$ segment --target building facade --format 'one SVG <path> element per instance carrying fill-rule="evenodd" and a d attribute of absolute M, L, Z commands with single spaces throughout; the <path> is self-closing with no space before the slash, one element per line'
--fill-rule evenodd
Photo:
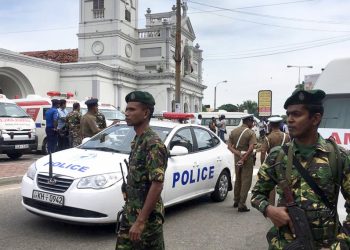
<path fill-rule="evenodd" d="M 111 103 L 123 110 L 125 105 L 124 97 L 133 90 L 146 90 L 153 94 L 156 100 L 155 111 L 175 111 L 175 62 L 173 58 L 175 51 L 176 10 L 174 6 L 169 12 L 153 13 L 149 8 L 145 14 L 146 22 L 146 28 L 138 29 L 138 0 L 80 0 L 78 44 L 78 50 L 17 53 L 0 49 L 0 87 L 6 95 L 12 98 L 15 96 L 24 97 L 29 94 L 45 95 L 47 91 L 55 90 L 63 92 L 73 92 L 79 100 L 93 96 L 104 102 Z M 187 7 L 185 3 L 182 7 L 182 48 L 183 52 L 182 69 L 181 100 L 181 108 L 183 112 L 197 112 L 201 111 L 204 86 L 202 78 L 202 51 L 197 43 L 195 46 L 195 34 L 187 13 Z"/>

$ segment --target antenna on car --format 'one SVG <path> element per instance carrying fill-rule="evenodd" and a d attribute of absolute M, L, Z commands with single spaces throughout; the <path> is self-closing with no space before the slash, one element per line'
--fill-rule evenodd
<path fill-rule="evenodd" d="M 52 173 L 53 175 L 52 171 L 53 173 L 52 168 L 52 155 L 50 151 L 49 158 L 49 177 L 51 180 L 52 177 Z"/>

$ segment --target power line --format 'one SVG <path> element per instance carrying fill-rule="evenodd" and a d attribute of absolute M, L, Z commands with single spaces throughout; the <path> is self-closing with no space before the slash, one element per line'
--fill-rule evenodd
<path fill-rule="evenodd" d="M 348 39 L 343 39 L 338 41 L 325 43 L 323 44 L 312 46 L 305 47 L 301 48 L 290 49 L 288 50 L 270 53 L 261 54 L 249 56 L 236 57 L 232 57 L 217 59 L 205 59 L 208 61 L 230 60 L 246 59 L 253 58 L 270 56 L 274 55 L 290 53 L 292 52 L 310 49 L 320 47 L 338 43 L 350 41 L 350 38 L 346 38 Z"/>
<path fill-rule="evenodd" d="M 223 55 L 227 56 L 228 55 L 232 55 L 249 54 L 243 52 L 251 52 L 255 51 L 255 53 L 261 53 L 265 51 L 265 50 L 281 48 L 287 48 L 296 45 L 305 45 L 303 46 L 310 45 L 316 43 L 320 43 L 318 42 L 333 40 L 343 38 L 347 38 L 350 36 L 348 35 L 343 36 L 339 36 L 331 37 L 320 39 L 302 42 L 286 44 L 282 45 L 278 45 L 267 47 L 252 49 L 244 50 L 237 52 L 232 53 L 234 54 L 227 54 L 231 52 L 215 53 L 206 53 L 205 52 L 206 56 L 219 56 Z"/>
<path fill-rule="evenodd" d="M 282 25 L 273 24 L 260 22 L 244 19 L 231 17 L 231 16 L 222 15 L 215 13 L 209 13 L 211 14 L 222 17 L 228 18 L 234 20 L 243 22 L 252 23 L 265 26 L 275 27 L 288 29 L 299 30 L 310 31 L 321 32 L 325 32 L 344 33 L 350 33 L 350 30 L 331 30 L 323 29 L 305 28 L 297 27 Z M 190 7 L 197 10 L 204 11 L 202 10 L 194 7 Z"/>

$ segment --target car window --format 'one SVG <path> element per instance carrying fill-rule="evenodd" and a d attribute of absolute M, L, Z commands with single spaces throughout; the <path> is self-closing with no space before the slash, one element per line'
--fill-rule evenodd
<path fill-rule="evenodd" d="M 239 118 L 227 118 L 226 121 L 226 125 L 229 126 L 238 126 L 240 123 L 241 119 Z"/>
<path fill-rule="evenodd" d="M 203 129 L 198 128 L 194 128 L 194 132 L 195 136 L 196 136 L 198 149 L 199 151 L 208 149 L 214 147 L 214 139 L 211 134 L 207 131 Z"/>
<path fill-rule="evenodd" d="M 183 146 L 187 148 L 189 153 L 193 152 L 193 141 L 192 134 L 190 128 L 187 128 L 179 130 L 176 134 L 175 134 L 170 143 L 170 150 L 175 146 Z"/>
<path fill-rule="evenodd" d="M 46 120 L 46 114 L 45 116 L 46 112 L 51 108 L 43 108 L 43 120 Z"/>
<path fill-rule="evenodd" d="M 15 104 L 11 103 L 0 103 L 0 117 L 15 117 L 13 118 L 20 117 L 29 117 L 27 113 L 21 108 Z"/>
<path fill-rule="evenodd" d="M 350 100 L 349 96 L 344 96 L 341 95 L 337 96 L 327 96 L 327 97 L 323 104 L 324 108 L 324 113 L 322 119 L 322 121 L 319 127 L 320 128 L 349 128 L 350 126 L 350 116 L 348 115 L 350 112 Z"/>
<path fill-rule="evenodd" d="M 98 134 L 88 141 L 79 148 L 86 149 L 93 149 L 107 151 L 117 152 L 129 154 L 131 150 L 131 143 L 135 136 L 135 132 L 133 127 L 122 124 L 117 126 L 112 126 L 108 128 L 102 132 Z M 151 127 L 158 135 L 162 139 L 163 143 L 164 141 L 171 130 L 170 128 L 158 127 Z"/>

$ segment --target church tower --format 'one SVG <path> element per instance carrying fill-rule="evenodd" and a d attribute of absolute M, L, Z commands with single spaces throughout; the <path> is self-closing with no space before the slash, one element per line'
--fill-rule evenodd
<path fill-rule="evenodd" d="M 108 65 L 117 66 L 131 67 L 131 61 L 135 60 L 134 54 L 136 41 L 138 34 L 137 28 L 138 18 L 138 0 L 80 0 L 79 33 L 78 32 L 79 48 L 79 61 L 96 61 L 108 64 Z"/>

